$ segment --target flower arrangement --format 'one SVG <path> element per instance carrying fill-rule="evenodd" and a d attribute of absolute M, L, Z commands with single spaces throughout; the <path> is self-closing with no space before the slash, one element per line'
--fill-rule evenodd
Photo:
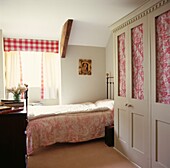
<path fill-rule="evenodd" d="M 19 101 L 20 99 L 21 94 L 25 92 L 27 89 L 26 85 L 27 86 L 25 83 L 24 85 L 18 84 L 18 86 L 16 87 L 9 88 L 6 90 L 10 93 L 14 93 L 13 94 L 14 101 L 15 100 Z"/>

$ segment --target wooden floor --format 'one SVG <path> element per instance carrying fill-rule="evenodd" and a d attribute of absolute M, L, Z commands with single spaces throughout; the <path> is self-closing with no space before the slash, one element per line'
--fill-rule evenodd
<path fill-rule="evenodd" d="M 33 155 L 28 157 L 28 168 L 134 168 L 135 166 L 111 147 L 109 147 L 105 144 L 103 139 L 98 139 L 100 140 L 95 140 L 87 142 L 71 144 L 57 144 L 44 148 L 37 152 Z"/>

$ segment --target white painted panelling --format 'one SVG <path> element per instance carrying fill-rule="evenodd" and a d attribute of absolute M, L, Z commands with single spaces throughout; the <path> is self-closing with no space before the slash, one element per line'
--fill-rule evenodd
<path fill-rule="evenodd" d="M 118 134 L 119 140 L 125 143 L 129 142 L 128 141 L 128 133 L 127 135 L 128 129 L 128 124 L 129 124 L 127 120 L 128 116 L 128 115 L 127 111 L 123 110 L 121 110 L 119 109 L 118 116 L 119 119 L 118 122 L 119 129 L 118 127 L 119 132 Z"/>
<path fill-rule="evenodd" d="M 170 123 L 163 122 L 161 121 L 157 121 L 156 128 L 157 135 L 156 150 L 157 151 L 156 156 L 156 161 L 163 165 L 165 167 L 170 167 L 169 155 L 170 147 Z"/>
<path fill-rule="evenodd" d="M 137 114 L 132 114 L 132 146 L 134 149 L 135 150 L 140 151 L 138 152 L 144 153 L 144 116 Z"/>

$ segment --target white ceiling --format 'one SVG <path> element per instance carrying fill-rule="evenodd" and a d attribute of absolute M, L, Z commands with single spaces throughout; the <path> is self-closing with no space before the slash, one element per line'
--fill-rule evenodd
<path fill-rule="evenodd" d="M 138 7 L 142 5 L 146 0 L 0 0 L 0 29 L 2 29 L 4 37 L 17 38 L 37 39 L 60 40 L 62 29 L 63 24 L 69 19 L 74 19 L 73 23 L 69 41 L 69 45 L 76 45 L 95 46 L 104 47 L 107 45 L 108 39 L 111 33 L 109 26 Z"/>

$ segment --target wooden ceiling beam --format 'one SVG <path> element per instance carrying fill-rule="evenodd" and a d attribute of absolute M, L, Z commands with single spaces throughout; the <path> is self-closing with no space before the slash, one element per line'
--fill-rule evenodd
<path fill-rule="evenodd" d="M 66 57 L 66 53 L 69 39 L 72 26 L 73 20 L 74 19 L 68 19 L 64 24 L 62 30 L 62 32 L 60 44 L 60 54 L 62 58 L 65 58 Z"/>

